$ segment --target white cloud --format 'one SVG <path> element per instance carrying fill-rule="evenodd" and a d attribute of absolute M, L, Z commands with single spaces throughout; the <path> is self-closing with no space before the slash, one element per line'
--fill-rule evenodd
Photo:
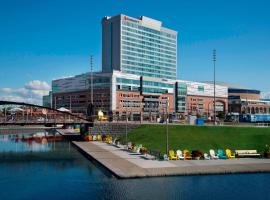
<path fill-rule="evenodd" d="M 34 90 L 50 90 L 50 87 L 48 83 L 44 81 L 34 80 L 32 81 L 28 82 L 30 83 L 25 84 L 25 89 Z"/>
<path fill-rule="evenodd" d="M 36 104 L 42 105 L 42 96 L 46 95 L 49 93 L 50 87 L 48 83 L 44 81 L 34 80 L 34 81 L 27 82 L 23 88 L 0 88 L 0 100 L 11 101 L 22 102 Z"/>

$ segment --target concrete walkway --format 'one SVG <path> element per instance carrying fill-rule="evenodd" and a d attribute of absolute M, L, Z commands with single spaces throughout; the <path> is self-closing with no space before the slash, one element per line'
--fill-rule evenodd
<path fill-rule="evenodd" d="M 270 172 L 270 159 L 258 159 L 246 158 L 230 160 L 194 160 L 184 161 L 180 160 L 176 161 L 160 161 L 148 159 L 141 155 L 136 153 L 131 153 L 123 149 L 118 148 L 112 145 L 107 144 L 102 142 L 73 142 L 73 144 L 79 148 L 82 152 L 91 157 L 101 164 L 115 175 L 120 178 L 150 177 L 157 176 L 189 175 L 204 174 L 215 174 L 238 173 Z"/>

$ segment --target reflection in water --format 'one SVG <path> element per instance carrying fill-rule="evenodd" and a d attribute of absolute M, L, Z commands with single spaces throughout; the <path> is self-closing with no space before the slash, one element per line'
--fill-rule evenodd
<path fill-rule="evenodd" d="M 101 170 L 100 166 L 93 163 L 86 159 L 73 147 L 69 148 L 69 142 L 59 138 L 55 140 L 50 137 L 55 134 L 48 132 L 41 132 L 43 133 L 16 135 L 0 135 L 0 200 L 25 199 L 37 199 L 41 200 L 56 199 L 141 199 L 182 199 L 180 200 L 193 199 L 217 200 L 240 199 L 261 199 L 270 200 L 268 185 L 270 184 L 270 174 L 252 174 L 197 176 L 191 176 L 169 177 L 119 180 L 108 174 L 108 172 Z"/>
<path fill-rule="evenodd" d="M 31 134 L 25 134 L 19 135 L 21 134 L 7 135 L 0 135 L 0 141 L 1 143 L 0 148 L 0 152 L 39 152 L 50 151 L 54 149 L 55 147 L 55 143 L 58 142 L 63 141 L 64 138 L 61 135 L 53 133 L 45 132 L 37 132 L 39 133 Z"/>

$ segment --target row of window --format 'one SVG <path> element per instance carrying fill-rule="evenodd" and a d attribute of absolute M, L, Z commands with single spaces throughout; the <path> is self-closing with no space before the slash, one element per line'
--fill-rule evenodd
<path fill-rule="evenodd" d="M 133 69 L 135 70 L 148 72 L 160 74 L 165 74 L 173 76 L 177 76 L 176 75 L 175 71 L 169 68 L 161 67 L 153 65 L 144 64 L 142 63 L 138 63 L 126 60 L 123 60 L 122 63 L 123 63 L 122 66 L 129 69 Z"/>
<path fill-rule="evenodd" d="M 98 78 L 94 77 L 93 81 L 94 85 L 96 83 L 110 83 L 110 80 L 112 79 L 105 77 L 107 78 Z M 91 84 L 91 80 L 89 78 L 88 80 L 89 84 Z"/>
<path fill-rule="evenodd" d="M 173 84 L 159 82 L 147 81 L 143 81 L 143 85 L 152 86 L 160 87 L 173 88 Z M 124 84 L 122 83 L 126 84 L 129 84 L 140 85 L 140 81 L 139 80 L 135 80 L 122 78 L 118 78 L 116 79 L 117 83 Z"/>
<path fill-rule="evenodd" d="M 143 72 L 152 73 L 167 75 L 175 76 L 175 73 L 171 72 L 162 71 L 158 70 L 149 69 L 141 67 L 137 67 L 124 64 L 122 65 L 124 69 L 125 68 L 128 69 L 142 72 L 143 70 Z"/>
<path fill-rule="evenodd" d="M 140 85 L 140 81 L 139 80 L 135 80 L 123 78 L 116 78 L 116 82 L 118 83 L 131 84 Z"/>
<path fill-rule="evenodd" d="M 198 91 L 204 92 L 204 86 L 198 86 L 197 90 L 198 88 Z"/>
<path fill-rule="evenodd" d="M 173 88 L 173 84 L 164 83 L 160 82 L 147 81 L 143 81 L 143 85 L 152 86 L 160 87 Z"/>
<path fill-rule="evenodd" d="M 175 61 L 176 59 L 176 57 L 174 56 L 170 56 L 165 54 L 157 53 L 156 53 L 152 51 L 148 51 L 144 49 L 135 48 L 132 46 L 133 47 L 127 46 L 124 44 L 122 45 L 122 49 L 132 51 L 137 53 L 146 54 L 153 56 L 161 57 L 163 58 L 167 58 Z"/>
<path fill-rule="evenodd" d="M 117 85 L 116 88 L 117 90 L 132 91 L 136 91 L 136 92 L 140 91 L 140 87 L 129 86 L 125 85 Z"/>
<path fill-rule="evenodd" d="M 172 63 L 174 67 L 176 65 L 176 61 L 174 60 L 170 60 L 157 57 L 151 56 L 144 54 L 134 52 L 123 50 L 122 49 L 122 53 L 128 55 L 134 56 L 142 58 L 150 59 L 151 60 L 155 60 L 150 62 L 156 62 L 154 61 L 158 62 L 159 61 L 164 63 L 161 64 L 171 65 L 170 63 Z M 165 63 L 163 62 L 167 62 L 167 63 Z M 169 64 L 167 64 L 168 62 Z"/>
<path fill-rule="evenodd" d="M 157 93 L 164 94 L 168 93 L 168 90 L 164 89 L 156 88 L 145 88 L 145 86 L 142 90 L 142 92 L 151 93 Z M 138 91 L 141 89 L 138 87 L 134 87 L 122 85 L 117 85 L 117 90 L 133 91 Z"/>
<path fill-rule="evenodd" d="M 168 90 L 167 89 L 153 88 L 148 88 L 144 87 L 143 89 L 142 87 L 142 92 L 151 93 L 159 93 L 164 94 L 168 93 Z"/>
<path fill-rule="evenodd" d="M 187 90 L 178 90 L 177 95 L 179 96 L 183 95 L 187 95 Z"/>
<path fill-rule="evenodd" d="M 264 105 L 269 105 L 270 103 L 270 102 L 254 102 L 250 101 L 246 100 L 248 101 L 241 101 L 242 104 L 244 104 L 248 103 L 250 105 L 259 105 L 257 104 Z"/>
<path fill-rule="evenodd" d="M 173 68 L 174 71 L 176 71 L 176 65 L 162 63 L 157 61 L 152 61 L 140 58 L 133 57 L 126 55 L 122 55 L 122 59 L 127 59 L 129 60 L 138 62 L 143 63 L 149 64 L 154 65 L 152 64 L 157 65 L 163 67 L 163 66 L 165 67 L 169 67 Z"/>
<path fill-rule="evenodd" d="M 248 113 L 267 113 L 267 109 L 270 114 L 270 108 L 266 109 L 268 108 L 264 108 L 260 107 L 261 108 L 255 107 L 257 108 L 251 107 L 253 108 L 247 107 L 248 108 L 243 107 L 243 111 L 247 112 Z"/>
<path fill-rule="evenodd" d="M 142 26 L 140 26 L 140 25 L 125 21 L 122 21 L 122 24 L 135 28 L 137 28 L 141 30 L 143 30 L 147 32 L 152 33 L 163 36 L 167 36 L 165 37 L 176 39 L 176 35 L 171 34 L 164 32 L 152 29 Z"/>
<path fill-rule="evenodd" d="M 153 69 L 158 71 L 158 73 L 163 72 L 170 72 L 172 74 L 176 75 L 176 70 L 171 68 L 169 68 L 166 66 L 160 66 L 148 64 L 137 62 L 135 62 L 127 60 L 122 60 L 122 64 L 131 65 L 129 66 L 140 67 L 144 69 L 141 71 L 146 71 L 146 69 Z M 123 55 L 122 58 L 124 59 L 128 59 L 126 58 L 128 57 Z"/>
<path fill-rule="evenodd" d="M 152 42 L 148 42 L 140 40 L 130 37 L 126 36 L 122 36 L 122 39 L 138 43 L 139 44 L 151 46 L 157 48 L 164 49 L 175 52 L 176 50 L 176 48 L 167 47 L 162 45 L 156 44 Z"/>
<path fill-rule="evenodd" d="M 176 42 L 176 37 L 172 38 L 168 37 L 158 34 L 154 33 L 150 33 L 144 30 L 136 28 L 137 27 L 130 26 L 124 23 L 121 24 L 123 24 L 122 27 L 122 28 L 124 27 L 128 29 L 126 30 L 133 31 L 135 33 L 137 33 L 145 36 L 154 38 L 158 39 L 163 40 L 174 43 Z"/>
<path fill-rule="evenodd" d="M 171 39 L 164 37 L 162 37 L 158 35 L 148 33 L 134 28 L 130 27 L 124 25 L 123 27 L 122 25 L 122 29 L 125 30 L 135 33 L 140 35 L 145 36 L 152 38 L 155 38 L 156 39 L 165 41 L 170 42 L 174 44 L 176 43 L 176 39 Z"/>
<path fill-rule="evenodd" d="M 123 30 L 122 33 L 122 34 L 127 36 L 131 36 L 138 39 L 142 40 L 156 43 L 164 45 L 170 47 L 174 47 L 175 49 L 176 45 L 172 43 L 164 42 L 160 40 L 150 38 L 136 34 L 132 33 L 128 31 Z"/>
<path fill-rule="evenodd" d="M 186 96 L 178 96 L 177 99 L 177 101 L 186 102 Z"/>
<path fill-rule="evenodd" d="M 121 92 L 120 96 L 122 97 L 129 98 L 138 98 L 141 96 L 137 94 L 131 94 L 133 93 L 129 94 L 131 93 L 123 94 Z"/>
<path fill-rule="evenodd" d="M 155 74 L 150 73 L 146 73 L 138 71 L 134 71 L 126 69 L 121 70 L 124 72 L 122 73 L 136 74 L 134 75 L 144 76 L 148 76 L 158 78 L 173 79 L 177 78 L 175 77 L 177 76 L 170 76 Z"/>
<path fill-rule="evenodd" d="M 169 51 L 162 49 L 158 48 L 154 48 L 150 46 L 147 46 L 139 44 L 136 43 L 123 40 L 122 39 L 122 44 L 127 45 L 145 50 L 150 50 L 148 51 L 154 52 L 165 53 L 160 55 L 164 55 L 165 54 L 172 55 L 175 60 L 176 58 L 176 51 Z"/>

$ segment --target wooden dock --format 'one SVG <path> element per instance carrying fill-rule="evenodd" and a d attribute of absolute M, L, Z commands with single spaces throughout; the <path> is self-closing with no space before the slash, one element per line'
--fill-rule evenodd
<path fill-rule="evenodd" d="M 223 160 L 204 160 L 174 161 L 160 161 L 148 159 L 139 154 L 129 152 L 123 149 L 120 149 L 108 144 L 101 142 L 77 142 L 73 141 L 73 144 L 86 155 L 95 160 L 106 168 L 118 178 L 132 178 L 147 177 L 166 176 L 187 175 L 220 174 L 243 173 L 247 173 L 270 172 L 270 159 L 245 159 Z"/>

